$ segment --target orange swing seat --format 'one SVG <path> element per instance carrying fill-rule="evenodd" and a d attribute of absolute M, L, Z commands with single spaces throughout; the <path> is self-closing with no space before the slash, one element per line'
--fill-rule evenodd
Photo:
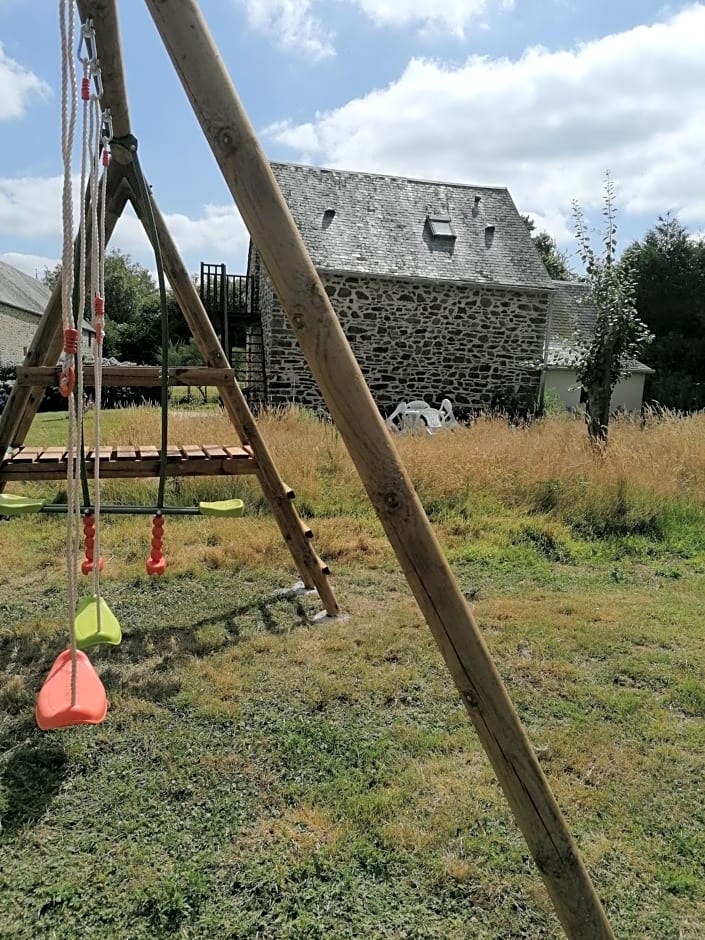
<path fill-rule="evenodd" d="M 40 691 L 35 708 L 36 721 L 41 730 L 54 730 L 84 724 L 99 724 L 106 718 L 108 704 L 105 689 L 88 656 L 80 650 L 76 650 L 75 701 L 73 705 L 71 692 L 72 678 L 72 660 L 71 649 L 65 649 L 56 659 Z"/>

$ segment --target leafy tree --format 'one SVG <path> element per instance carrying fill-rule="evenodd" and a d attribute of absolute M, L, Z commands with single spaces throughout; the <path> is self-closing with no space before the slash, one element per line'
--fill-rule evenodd
<path fill-rule="evenodd" d="M 606 176 L 603 202 L 605 223 L 602 239 L 602 253 L 598 255 L 592 247 L 584 214 L 577 202 L 573 202 L 573 213 L 580 257 L 584 265 L 589 298 L 597 310 L 597 320 L 593 338 L 588 342 L 578 339 L 581 353 L 577 373 L 578 380 L 586 392 L 586 418 L 589 437 L 593 443 L 607 443 L 611 394 L 619 379 L 628 375 L 626 364 L 629 359 L 637 358 L 652 337 L 644 323 L 638 318 L 636 306 L 636 287 L 628 266 L 618 265 L 616 257 L 616 230 L 613 182 L 608 172 Z"/>
<path fill-rule="evenodd" d="M 125 253 L 114 249 L 105 258 L 105 290 L 106 330 L 104 344 L 104 356 L 141 364 L 158 364 L 161 360 L 162 335 L 161 330 L 161 308 L 159 294 L 150 271 Z M 173 294 L 167 292 L 170 343 L 179 344 L 187 343 L 190 338 L 190 333 Z M 52 288 L 61 275 L 61 265 L 45 270 L 43 281 Z M 91 321 L 92 316 L 88 308 L 85 317 Z"/>
<path fill-rule="evenodd" d="M 624 253 L 623 263 L 629 266 L 636 284 L 636 299 L 639 315 L 656 337 L 643 358 L 656 372 L 647 379 L 646 394 L 652 401 L 681 410 L 705 408 L 705 244 L 694 240 L 676 217 L 667 214 L 639 241 L 633 243 Z"/>
<path fill-rule="evenodd" d="M 546 230 L 534 234 L 536 226 L 534 220 L 527 214 L 523 214 L 522 218 L 531 234 L 533 241 L 550 277 L 555 280 L 571 280 L 575 278 L 574 272 L 570 269 L 566 252 L 560 250 L 554 238 Z"/>
<path fill-rule="evenodd" d="M 41 280 L 49 289 L 53 291 L 61 276 L 61 264 L 59 263 L 52 268 L 45 268 Z"/>

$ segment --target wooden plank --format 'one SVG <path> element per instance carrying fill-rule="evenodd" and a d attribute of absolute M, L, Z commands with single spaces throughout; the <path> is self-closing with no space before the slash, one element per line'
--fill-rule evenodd
<path fill-rule="evenodd" d="M 106 461 L 112 459 L 115 454 L 116 457 L 116 449 L 108 445 L 101 445 L 99 452 L 99 459 L 102 461 Z M 94 462 L 94 448 L 89 448 L 86 452 L 86 461 Z"/>
<path fill-rule="evenodd" d="M 571 940 L 614 940 L 613 932 L 579 852 L 468 605 L 452 573 L 364 379 L 334 311 L 205 22 L 196 0 L 145 0 L 203 130 L 288 317 L 289 322 L 377 512 L 413 592 L 438 645 L 548 889 L 560 921 Z"/>
<path fill-rule="evenodd" d="M 161 366 L 104 366 L 102 372 L 102 383 L 104 387 L 159 387 L 161 383 Z M 187 367 L 173 367 L 168 370 L 169 386 L 218 386 L 234 379 L 234 371 L 229 368 Z M 19 386 L 52 386 L 57 384 L 58 371 L 56 367 L 38 367 L 22 366 L 17 369 L 16 381 Z M 84 387 L 94 387 L 95 381 L 93 365 L 84 366 Z"/>
<path fill-rule="evenodd" d="M 216 445 L 201 445 L 204 452 L 209 458 L 218 457 L 227 457 L 229 456 L 226 450 L 222 446 Z"/>
<path fill-rule="evenodd" d="M 202 447 L 199 445 L 181 445 L 180 449 L 184 457 L 189 460 L 196 458 L 197 459 L 206 457 Z"/>
<path fill-rule="evenodd" d="M 167 445 L 167 461 L 171 462 L 174 461 L 183 461 L 183 456 L 180 448 L 174 445 Z"/>
<path fill-rule="evenodd" d="M 12 462 L 19 464 L 30 464 L 38 460 L 43 451 L 43 448 L 27 447 L 22 447 L 12 458 Z"/>
<path fill-rule="evenodd" d="M 135 448 L 132 446 L 126 446 L 122 445 L 117 447 L 116 460 L 121 461 L 129 460 L 133 461 L 137 459 L 137 454 Z"/>
<path fill-rule="evenodd" d="M 40 463 L 53 462 L 61 461 L 65 459 L 67 452 L 65 447 L 48 447 L 43 452 L 38 459 Z"/>
<path fill-rule="evenodd" d="M 225 445 L 223 449 L 228 457 L 235 459 L 252 458 L 253 456 L 250 449 L 233 445 Z"/>
<path fill-rule="evenodd" d="M 140 459 L 155 459 L 159 457 L 159 451 L 154 445 L 138 445 L 137 449 Z"/>

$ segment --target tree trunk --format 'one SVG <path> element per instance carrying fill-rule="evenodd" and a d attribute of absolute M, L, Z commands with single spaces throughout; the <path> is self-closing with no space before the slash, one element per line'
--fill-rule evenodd
<path fill-rule="evenodd" d="M 611 388 L 609 384 L 601 383 L 587 388 L 586 419 L 588 433 L 591 443 L 603 445 L 607 443 L 611 396 Z"/>

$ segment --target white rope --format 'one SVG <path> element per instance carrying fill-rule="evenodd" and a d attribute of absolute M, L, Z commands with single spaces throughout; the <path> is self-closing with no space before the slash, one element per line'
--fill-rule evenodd
<path fill-rule="evenodd" d="M 91 187 L 92 222 L 92 240 L 91 295 L 94 300 L 103 298 L 104 264 L 104 249 L 105 243 L 104 230 L 106 174 L 104 172 L 101 186 L 102 206 L 99 224 L 98 199 L 102 130 L 101 109 L 97 96 L 91 97 L 92 158 Z M 95 525 L 93 555 L 93 572 L 94 592 L 97 604 L 97 631 L 101 632 L 100 541 L 100 522 L 101 496 L 100 461 L 101 429 L 100 425 L 102 389 L 102 341 L 103 325 L 101 316 L 96 323 L 96 342 L 94 360 L 94 384 L 95 388 L 94 403 L 94 450 L 96 457 L 94 461 L 94 519 Z"/>
<path fill-rule="evenodd" d="M 77 115 L 77 85 L 75 64 L 73 56 L 75 29 L 73 3 L 66 0 L 60 0 L 59 8 L 61 47 L 61 77 L 62 93 L 61 142 L 63 166 L 62 210 L 63 234 L 62 257 L 62 322 L 65 330 L 75 328 L 73 305 L 74 268 L 73 263 L 73 215 L 71 162 Z M 73 521 L 76 505 L 74 480 L 77 453 L 76 438 L 76 411 L 74 399 L 69 395 L 68 404 L 67 481 L 68 518 L 67 523 L 66 558 L 68 583 L 69 629 L 71 656 L 71 707 L 76 705 L 76 677 L 77 655 L 75 624 L 77 596 L 76 541 Z M 64 369 L 75 366 L 75 359 L 72 354 L 65 357 Z"/>

